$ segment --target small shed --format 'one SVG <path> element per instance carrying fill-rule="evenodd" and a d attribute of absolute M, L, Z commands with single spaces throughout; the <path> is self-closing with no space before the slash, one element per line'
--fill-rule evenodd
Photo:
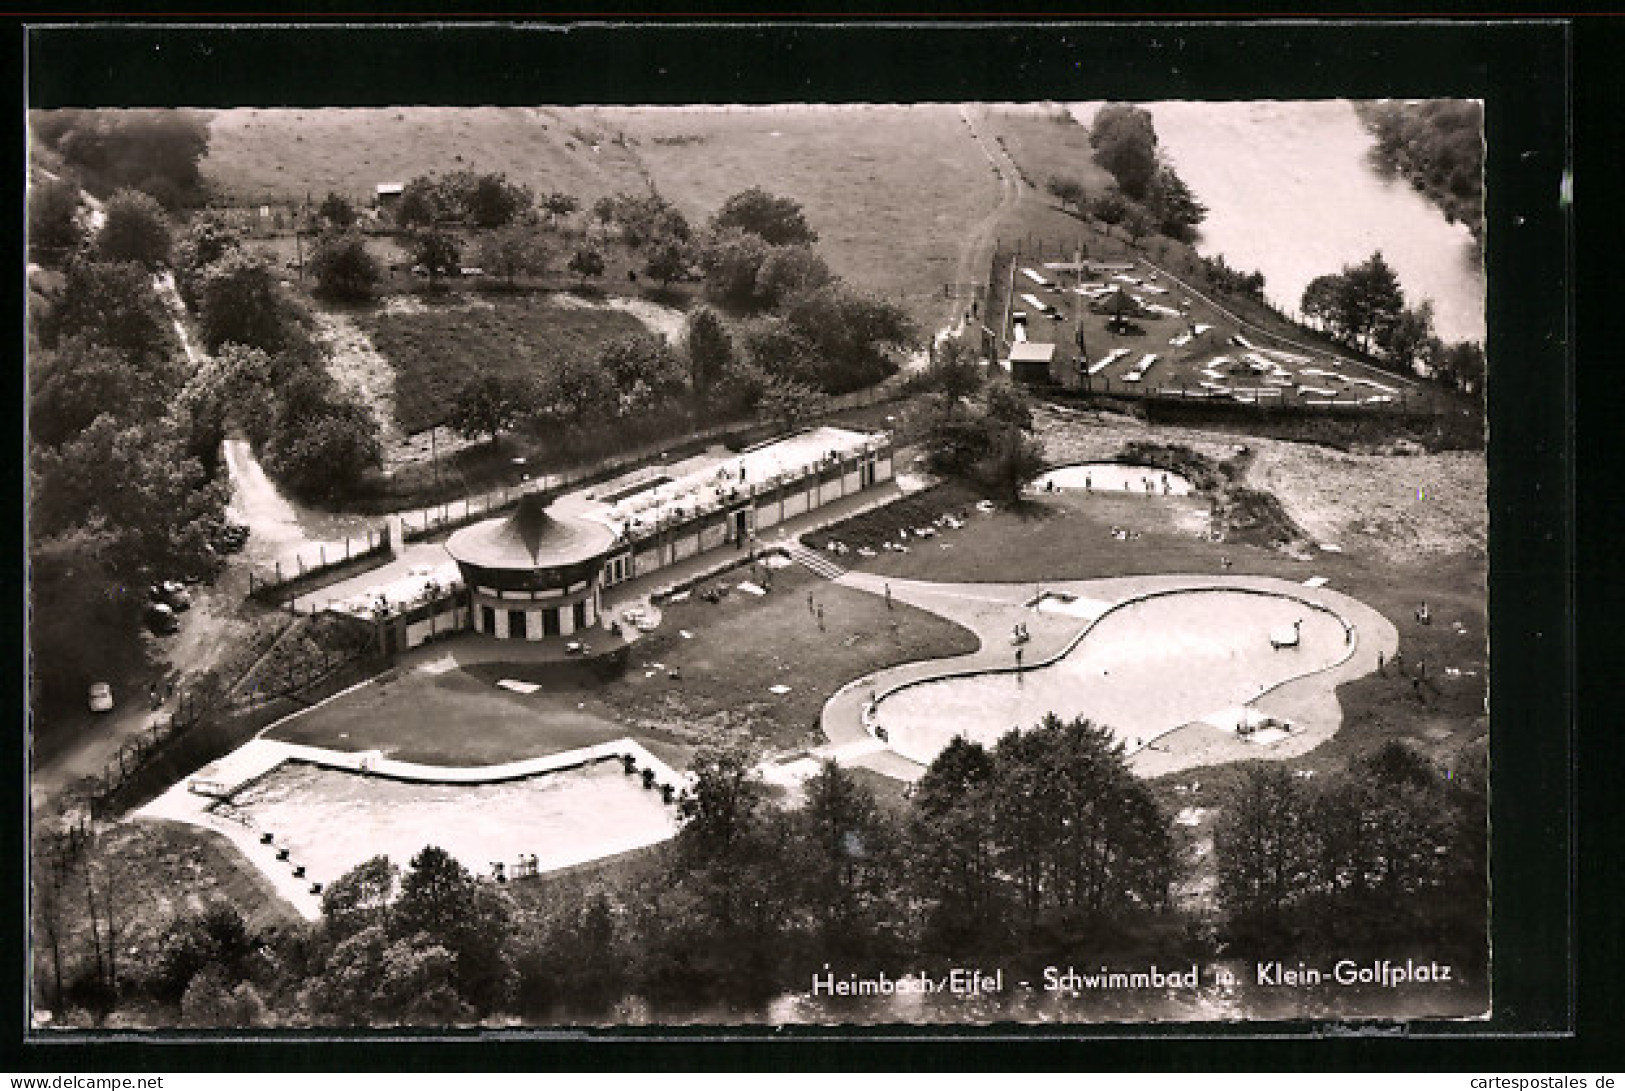
<path fill-rule="evenodd" d="M 375 189 L 375 203 L 380 210 L 392 209 L 399 201 L 404 191 L 404 184 L 398 183 L 379 183 Z"/>
<path fill-rule="evenodd" d="M 1056 346 L 1052 343 L 1028 341 L 1012 344 L 1009 356 L 1009 367 L 1011 376 L 1014 381 L 1030 385 L 1047 385 L 1052 381 L 1050 369 L 1054 358 Z"/>

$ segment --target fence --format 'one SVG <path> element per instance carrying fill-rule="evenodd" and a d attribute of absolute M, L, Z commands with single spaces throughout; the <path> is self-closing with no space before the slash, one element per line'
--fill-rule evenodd
<path fill-rule="evenodd" d="M 368 530 L 364 542 L 346 535 L 341 552 L 338 543 L 317 543 L 315 558 L 307 562 L 305 550 L 295 554 L 290 570 L 285 571 L 281 561 L 274 562 L 271 569 L 249 570 L 250 596 L 263 601 L 275 601 L 309 586 L 343 568 L 365 561 L 384 560 L 390 553 L 387 527 L 380 527 L 375 530 Z M 329 544 L 333 547 L 329 557 Z"/>

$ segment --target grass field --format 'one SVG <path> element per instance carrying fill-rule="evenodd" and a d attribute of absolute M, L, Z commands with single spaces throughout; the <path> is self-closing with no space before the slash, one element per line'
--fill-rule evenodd
<path fill-rule="evenodd" d="M 801 202 L 831 267 L 854 284 L 900 303 L 924 324 L 940 321 L 942 285 L 952 280 L 964 226 L 993 209 L 997 183 L 953 106 L 878 106 L 702 109 L 647 108 L 228 110 L 213 114 L 210 149 L 200 166 L 218 202 L 245 205 L 297 203 L 337 191 L 370 205 L 375 185 L 455 170 L 498 171 L 540 194 L 560 190 L 576 195 L 588 209 L 600 195 L 656 189 L 700 226 L 728 196 L 754 185 Z"/>
<path fill-rule="evenodd" d="M 438 301 L 426 300 L 408 310 L 382 307 L 355 313 L 355 319 L 396 372 L 395 414 L 402 431 L 411 434 L 443 422 L 454 392 L 470 374 L 480 372 L 533 377 L 545 376 L 564 355 L 590 355 L 610 339 L 646 331 L 641 321 L 622 311 L 567 307 L 542 296 L 466 298 L 460 296 Z"/>
<path fill-rule="evenodd" d="M 548 109 L 404 107 L 381 109 L 239 109 L 214 111 L 211 116 L 209 149 L 200 166 L 216 202 L 249 205 L 320 201 L 330 190 L 370 206 L 378 183 L 404 183 L 417 175 L 464 170 L 501 173 L 541 194 L 556 191 L 571 192 L 589 203 L 598 194 L 646 188 L 632 150 L 587 130 L 588 121 L 576 111 Z"/>
<path fill-rule="evenodd" d="M 1036 108 L 990 107 L 983 114 L 984 126 L 1019 166 L 1028 182 L 1044 200 L 1051 200 L 1044 192 L 1050 178 L 1060 177 L 1079 181 L 1090 195 L 1099 194 L 1115 184 L 1111 175 L 1094 162 L 1088 129 L 1076 122 L 1064 107 L 1056 106 L 1047 111 Z"/>

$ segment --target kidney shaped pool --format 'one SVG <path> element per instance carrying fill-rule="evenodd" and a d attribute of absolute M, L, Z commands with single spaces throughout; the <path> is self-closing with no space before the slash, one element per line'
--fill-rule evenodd
<path fill-rule="evenodd" d="M 1109 611 L 1057 662 L 1025 669 L 939 678 L 907 686 L 880 698 L 874 718 L 894 751 L 925 765 L 958 734 L 989 747 L 1010 729 L 1031 727 L 1052 711 L 1066 721 L 1081 716 L 1108 727 L 1131 745 L 1224 709 L 1237 707 L 1284 681 L 1334 665 L 1348 656 L 1354 635 L 1335 613 L 1282 595 L 1218 589 L 1169 592 L 1133 601 Z M 1270 635 L 1292 631 L 1294 622 L 1301 622 L 1298 647 L 1275 650 Z"/>

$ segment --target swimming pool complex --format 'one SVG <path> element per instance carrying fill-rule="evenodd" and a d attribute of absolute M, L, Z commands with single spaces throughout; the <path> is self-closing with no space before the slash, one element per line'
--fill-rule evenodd
<path fill-rule="evenodd" d="M 1031 727 L 1052 711 L 1067 721 L 1080 715 L 1109 728 L 1131 746 L 1210 715 L 1245 704 L 1284 681 L 1330 667 L 1351 653 L 1351 635 L 1338 615 L 1284 595 L 1223 589 L 1198 589 L 1162 593 L 1129 602 L 1106 613 L 1062 657 L 1050 664 L 932 679 L 900 688 L 880 698 L 873 718 L 894 751 L 925 765 L 958 734 L 989 747 L 1010 729 Z M 1277 650 L 1271 646 L 1270 634 L 1291 629 L 1295 620 L 1302 623 L 1298 647 Z"/>
<path fill-rule="evenodd" d="M 611 760 L 563 771 L 487 784 L 439 784 L 402 781 L 294 761 L 285 762 L 234 794 L 233 805 L 307 868 L 311 879 L 329 883 L 372 856 L 385 854 L 402 867 L 429 842 L 447 851 L 476 874 L 490 874 L 492 861 L 503 861 L 511 869 L 521 855 L 535 855 L 542 872 L 639 848 L 672 837 L 676 831 L 675 816 L 656 791 L 644 791 L 638 778 L 624 775 L 620 762 Z"/>

